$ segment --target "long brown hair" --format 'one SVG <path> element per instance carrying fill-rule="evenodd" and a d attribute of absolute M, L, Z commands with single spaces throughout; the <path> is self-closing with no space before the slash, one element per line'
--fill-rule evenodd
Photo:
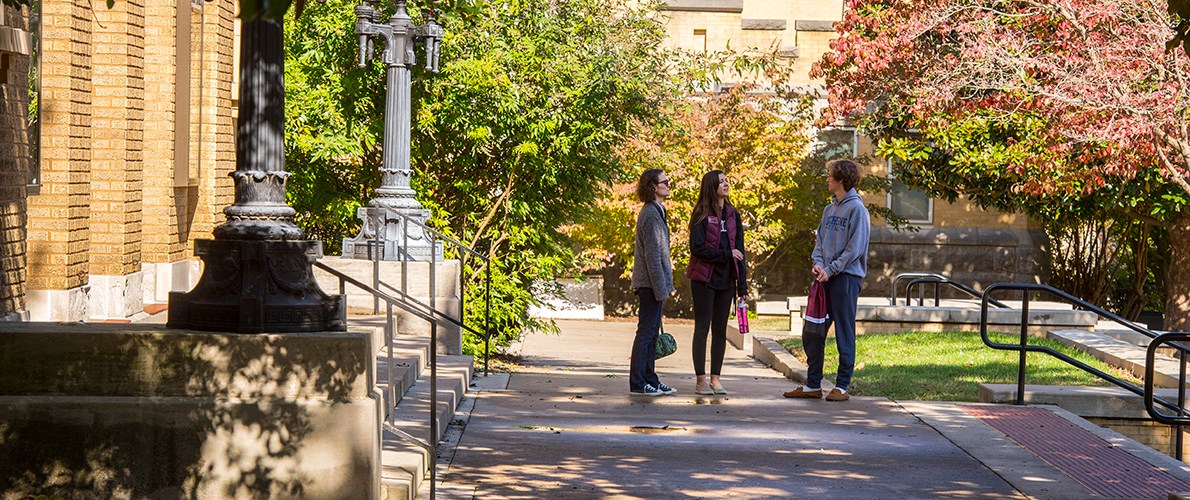
<path fill-rule="evenodd" d="M 705 174 L 701 181 L 698 198 L 693 210 L 691 218 L 690 225 L 692 227 L 700 223 L 709 216 L 713 214 L 722 218 L 722 214 L 719 213 L 716 206 L 717 191 L 719 186 L 719 176 L 726 174 L 721 170 L 712 170 Z M 725 207 L 729 204 L 729 200 L 725 200 Z"/>

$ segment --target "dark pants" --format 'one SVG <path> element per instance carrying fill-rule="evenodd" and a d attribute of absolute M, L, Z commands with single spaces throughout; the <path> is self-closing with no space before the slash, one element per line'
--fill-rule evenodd
<path fill-rule="evenodd" d="M 824 285 L 827 301 L 827 308 L 829 316 L 828 329 L 833 324 L 839 360 L 835 383 L 837 388 L 845 390 L 849 387 L 855 364 L 856 344 L 855 324 L 857 304 L 862 278 L 848 274 L 840 274 L 830 278 Z M 807 358 L 807 380 L 806 387 L 811 389 L 820 388 L 823 375 L 823 363 L 826 338 L 825 334 L 821 336 L 803 335 L 803 345 Z"/>
<path fill-rule="evenodd" d="M 709 332 L 711 336 L 711 375 L 720 375 L 726 348 L 726 327 L 735 294 L 733 290 L 716 290 L 701 282 L 691 281 L 691 287 L 695 319 L 692 352 L 695 374 L 701 376 L 705 374 L 707 338 Z"/>
<path fill-rule="evenodd" d="M 652 288 L 638 288 L 635 293 L 639 302 L 638 325 L 633 344 L 629 379 L 630 385 L 630 391 L 641 391 L 646 384 L 656 387 L 660 382 L 655 371 L 655 344 L 660 330 L 662 319 L 662 306 L 664 301 L 656 301 Z"/>

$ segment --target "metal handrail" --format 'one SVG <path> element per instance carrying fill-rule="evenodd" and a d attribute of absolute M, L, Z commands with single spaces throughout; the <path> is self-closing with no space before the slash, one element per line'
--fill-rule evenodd
<path fill-rule="evenodd" d="M 390 393 L 384 409 L 386 415 L 382 424 L 384 429 L 414 443 L 425 450 L 429 457 L 428 473 L 432 490 L 436 484 L 436 449 L 439 439 L 437 411 L 437 368 L 436 349 L 438 333 L 437 324 L 432 315 L 427 314 L 408 304 L 401 299 L 372 287 L 333 268 L 319 261 L 314 261 L 312 265 L 339 279 L 339 295 L 346 295 L 346 284 L 350 284 L 373 295 L 378 300 L 383 300 L 387 305 L 385 332 L 386 353 L 388 365 L 386 370 L 388 381 L 387 391 Z M 394 305 L 431 324 L 429 352 L 430 382 L 430 416 L 429 420 L 430 434 L 429 439 L 424 441 L 395 426 L 394 419 L 398 399 L 395 393 L 397 389 L 394 373 L 395 325 L 393 310 Z"/>
<path fill-rule="evenodd" d="M 983 300 L 984 294 L 962 283 L 944 277 L 940 278 L 934 277 L 922 277 L 911 280 L 905 287 L 906 306 L 908 305 L 912 295 L 911 291 L 914 286 L 920 285 L 919 292 L 919 301 L 918 305 L 922 306 L 924 302 L 924 289 L 926 284 L 934 284 L 934 306 L 938 308 L 940 304 L 939 291 L 939 285 L 948 285 L 958 290 L 975 299 Z M 994 299 L 988 301 L 997 308 L 1008 308 L 1008 306 Z"/>
<path fill-rule="evenodd" d="M 899 273 L 892 278 L 890 289 L 890 306 L 897 306 L 897 283 L 903 279 L 920 278 L 928 278 L 928 277 L 945 279 L 946 277 L 937 273 L 915 272 L 907 272 L 905 273 Z M 907 305 L 909 299 L 906 295 Z"/>
<path fill-rule="evenodd" d="M 373 287 L 378 290 L 387 288 L 399 293 L 402 298 L 463 329 L 484 339 L 484 375 L 489 375 L 490 344 L 494 331 L 491 322 L 491 262 L 490 258 L 431 227 L 411 215 L 390 209 L 378 211 L 375 221 L 374 245 L 378 249 L 382 248 L 381 227 L 389 223 L 400 223 L 403 229 L 401 249 L 409 249 L 409 224 L 416 226 L 428 237 L 431 249 L 429 270 L 430 304 L 425 303 L 407 294 L 408 263 L 411 259 L 406 250 L 401 257 L 401 289 L 380 281 L 380 250 L 372 252 L 373 268 Z M 435 288 L 437 281 L 435 275 L 438 254 L 436 250 L 439 242 L 443 242 L 460 252 L 459 275 L 456 282 L 459 290 L 458 319 L 437 309 Z M 467 281 L 463 275 L 467 267 L 468 256 L 482 260 L 485 273 L 484 303 L 484 315 L 482 331 L 465 325 L 466 285 Z M 378 301 L 374 301 L 374 313 L 379 313 Z"/>
<path fill-rule="evenodd" d="M 981 303 L 980 332 L 984 344 L 994 349 L 1019 351 L 1018 378 L 1016 404 L 1023 405 L 1026 370 L 1026 352 L 1037 352 L 1047 354 L 1144 398 L 1146 410 L 1154 420 L 1172 425 L 1178 428 L 1177 434 L 1176 453 L 1178 459 L 1182 459 L 1182 438 L 1181 425 L 1187 422 L 1185 407 L 1186 378 L 1185 373 L 1187 346 L 1172 342 L 1176 340 L 1190 340 L 1190 334 L 1182 333 L 1158 334 L 1113 313 L 1049 285 L 1020 283 L 1003 283 L 990 285 L 984 292 Z M 1086 364 L 1063 353 L 1045 346 L 1028 345 L 1028 325 L 1029 295 L 1030 291 L 1047 293 L 1072 305 L 1106 318 L 1152 339 L 1147 352 L 1145 384 L 1142 388 Z M 988 334 L 988 307 L 991 295 L 1000 290 L 1017 290 L 1022 292 L 1020 344 L 1003 344 L 992 341 Z M 1179 396 L 1177 404 L 1155 396 L 1153 388 L 1153 378 L 1155 351 L 1160 343 L 1168 343 L 1178 351 L 1183 371 L 1179 378 Z M 1157 411 L 1154 403 L 1178 412 L 1179 417 L 1169 417 Z"/>
<path fill-rule="evenodd" d="M 1183 344 L 1173 344 L 1173 342 L 1181 342 L 1190 341 L 1190 332 L 1167 332 L 1159 335 L 1150 342 L 1146 352 L 1146 358 L 1144 396 L 1146 410 L 1153 418 L 1159 422 L 1180 427 L 1190 421 L 1190 417 L 1187 416 L 1184 405 L 1186 398 L 1186 376 L 1187 368 L 1186 349 Z M 1154 378 L 1156 352 L 1159 346 L 1168 343 L 1179 349 L 1179 386 L 1177 416 L 1170 416 L 1159 412 L 1153 403 L 1156 402 Z M 1181 451 L 1180 431 L 1179 434 L 1178 447 Z"/>

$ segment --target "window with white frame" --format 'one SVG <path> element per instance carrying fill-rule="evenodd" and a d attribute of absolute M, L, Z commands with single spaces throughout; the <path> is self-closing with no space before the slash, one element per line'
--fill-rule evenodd
<path fill-rule="evenodd" d="M 831 127 L 817 130 L 816 139 L 813 145 L 813 154 L 820 157 L 826 161 L 843 158 L 852 159 L 858 155 L 858 139 L 855 127 Z"/>
<path fill-rule="evenodd" d="M 895 214 L 911 223 L 920 224 L 933 224 L 933 200 L 925 192 L 910 188 L 893 175 L 895 162 L 888 159 L 888 171 L 892 182 L 887 197 L 887 206 Z"/>

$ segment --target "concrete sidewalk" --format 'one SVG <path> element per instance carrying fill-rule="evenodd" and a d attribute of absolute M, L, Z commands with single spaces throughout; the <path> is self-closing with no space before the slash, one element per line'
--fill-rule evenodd
<path fill-rule="evenodd" d="M 891 401 L 883 398 L 854 397 L 848 402 L 785 399 L 780 394 L 795 384 L 729 346 L 722 377 L 730 396 L 695 396 L 690 354 L 691 324 L 666 324 L 679 342 L 678 353 L 657 363 L 662 381 L 678 389 L 678 395 L 653 398 L 628 395 L 627 365 L 635 323 L 560 320 L 562 335 L 530 335 L 517 348 L 524 357 L 525 370 L 504 377 L 478 378 L 470 413 L 456 419 L 455 441 L 444 443 L 438 493 L 443 498 L 1063 498 L 1104 498 L 964 410 L 973 404 Z M 1129 448 L 1106 430 L 1103 439 L 1159 463 L 1162 455 Z M 1177 469 L 1167 458 L 1158 468 Z M 1190 478 L 1183 469 L 1172 471 L 1182 479 Z"/>

